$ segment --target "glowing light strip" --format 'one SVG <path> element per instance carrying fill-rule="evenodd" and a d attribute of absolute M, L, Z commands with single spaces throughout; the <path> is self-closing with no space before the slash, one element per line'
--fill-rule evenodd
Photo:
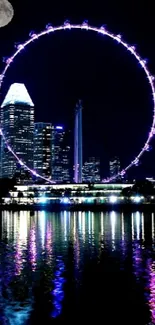
<path fill-rule="evenodd" d="M 135 158 L 129 165 L 116 175 L 112 177 L 103 180 L 103 182 L 110 182 L 114 180 L 120 176 L 124 176 L 127 170 L 133 166 L 137 166 L 141 157 L 145 151 L 149 151 L 150 147 L 149 145 L 151 140 L 155 133 L 155 93 L 154 78 L 149 71 L 146 64 L 146 60 L 143 60 L 140 55 L 136 51 L 135 46 L 132 46 L 123 41 L 121 35 L 117 35 L 110 32 L 103 26 L 99 28 L 88 25 L 87 21 L 85 21 L 81 24 L 70 24 L 68 20 L 63 25 L 56 27 L 51 26 L 53 25 L 48 24 L 45 30 L 39 33 L 31 32 L 30 37 L 25 43 L 21 44 L 16 44 L 16 52 L 9 58 L 5 59 L 6 65 L 0 77 L 0 88 L 1 90 L 2 83 L 8 69 L 13 62 L 17 55 L 28 46 L 32 42 L 47 34 L 58 31 L 75 29 L 91 31 L 99 33 L 105 36 L 105 35 L 109 37 L 120 44 L 134 56 L 143 69 L 147 77 L 148 81 L 150 85 L 153 98 L 153 120 L 151 128 L 147 139 L 144 145 L 139 153 Z M 32 173 L 33 175 L 51 183 L 53 183 L 51 180 L 40 175 L 30 168 L 20 160 L 18 156 L 14 153 L 13 149 L 7 145 L 7 141 L 5 137 L 1 128 L 0 127 L 0 132 L 9 150 L 19 162 L 19 164 Z"/>

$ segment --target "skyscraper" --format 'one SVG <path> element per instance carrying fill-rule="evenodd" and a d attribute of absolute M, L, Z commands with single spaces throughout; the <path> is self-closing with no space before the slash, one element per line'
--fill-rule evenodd
<path fill-rule="evenodd" d="M 70 153 L 69 138 L 68 140 L 69 135 L 67 131 L 66 132 L 62 126 L 52 126 L 52 180 L 60 183 L 63 182 L 69 182 L 70 180 Z"/>
<path fill-rule="evenodd" d="M 13 83 L 10 87 L 8 92 L 1 106 L 1 121 L 3 132 L 6 138 L 8 143 L 13 149 L 22 161 L 26 163 L 30 168 L 33 168 L 33 142 L 34 120 L 34 105 L 32 101 L 24 84 Z M 16 171 L 18 166 L 17 162 L 14 157 L 9 151 L 2 138 L 1 145 L 1 178 L 12 178 Z"/>
<path fill-rule="evenodd" d="M 82 109 L 83 109 L 81 100 L 79 100 L 76 106 L 75 111 L 75 117 L 74 136 L 74 182 L 77 183 L 82 183 L 82 174 L 83 160 L 83 156 L 82 137 Z"/>
<path fill-rule="evenodd" d="M 2 158 L 1 151 L 2 141 L 2 137 L 0 133 L 0 179 L 2 176 Z"/>
<path fill-rule="evenodd" d="M 84 163 L 83 168 L 83 182 L 88 183 L 100 183 L 101 179 L 100 174 L 100 160 L 94 157 L 89 157 L 88 161 Z"/>
<path fill-rule="evenodd" d="M 110 173 L 110 177 L 113 177 L 117 175 L 120 171 L 120 161 L 118 157 L 114 157 L 114 159 L 109 162 Z"/>
<path fill-rule="evenodd" d="M 38 122 L 40 123 L 35 123 L 34 132 L 34 170 L 42 176 L 50 179 L 52 175 L 52 148 L 52 124 L 50 123 L 46 123 Z"/>

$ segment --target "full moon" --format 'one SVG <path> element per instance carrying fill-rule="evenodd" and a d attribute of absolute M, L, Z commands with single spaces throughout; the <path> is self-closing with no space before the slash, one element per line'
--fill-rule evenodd
<path fill-rule="evenodd" d="M 11 19 L 12 20 L 14 13 L 13 7 L 12 7 L 11 3 L 7 0 L 0 0 L 0 27 L 3 27 L 10 23 Z"/>

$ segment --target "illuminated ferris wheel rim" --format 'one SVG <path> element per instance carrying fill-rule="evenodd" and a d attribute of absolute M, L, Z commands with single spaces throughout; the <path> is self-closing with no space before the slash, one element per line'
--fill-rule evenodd
<path fill-rule="evenodd" d="M 103 26 L 99 27 L 101 28 L 90 26 L 86 21 L 81 24 L 71 24 L 68 20 L 64 24 L 57 27 L 54 27 L 50 24 L 47 25 L 45 30 L 39 33 L 32 32 L 29 34 L 30 38 L 26 42 L 22 44 L 16 44 L 16 50 L 14 54 L 10 57 L 5 60 L 6 65 L 0 77 L 0 88 L 1 90 L 2 83 L 8 69 L 13 62 L 17 55 L 21 53 L 24 48 L 34 41 L 47 34 L 52 33 L 58 31 L 76 29 L 82 30 L 93 31 L 99 33 L 104 36 L 108 36 L 109 37 L 120 44 L 134 56 L 143 69 L 150 85 L 153 98 L 153 119 L 150 131 L 149 132 L 148 137 L 144 145 L 138 154 L 131 163 L 115 176 L 108 178 L 103 180 L 103 182 L 110 182 L 114 180 L 120 176 L 124 176 L 127 170 L 128 170 L 133 166 L 137 166 L 141 157 L 145 151 L 149 151 L 150 146 L 149 145 L 152 138 L 155 133 L 155 93 L 154 78 L 149 71 L 146 60 L 143 60 L 140 55 L 136 51 L 135 46 L 129 45 L 123 40 L 120 34 L 117 35 L 110 32 Z M 35 176 L 40 178 L 50 183 L 55 183 L 50 179 L 46 178 L 39 174 L 34 170 L 30 168 L 18 157 L 14 151 L 10 146 L 3 132 L 2 128 L 0 128 L 0 133 L 8 149 L 13 155 L 17 160 L 20 165 L 30 172 Z"/>

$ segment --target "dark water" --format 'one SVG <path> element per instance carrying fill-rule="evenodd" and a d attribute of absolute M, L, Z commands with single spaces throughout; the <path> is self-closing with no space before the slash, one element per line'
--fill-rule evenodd
<path fill-rule="evenodd" d="M 18 212 L 14 213 L 3 211 L 0 217 L 0 324 L 45 324 L 83 321 L 107 324 L 155 324 L 155 220 L 155 213 L 145 214 L 137 212 L 132 214 L 79 212 L 75 213 L 66 212 L 58 213 L 50 213 L 43 211 L 30 214 L 30 212 Z"/>

